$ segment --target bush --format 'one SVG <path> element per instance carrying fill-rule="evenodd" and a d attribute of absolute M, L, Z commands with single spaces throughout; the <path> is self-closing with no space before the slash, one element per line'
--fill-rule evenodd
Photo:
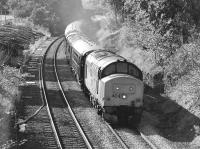
<path fill-rule="evenodd" d="M 185 44 L 179 49 L 176 52 L 168 61 L 169 61 L 168 65 L 165 68 L 165 75 L 167 89 L 168 88 L 175 86 L 178 82 L 179 79 L 182 79 L 182 77 L 187 76 L 193 71 L 199 71 L 200 63 L 200 53 L 199 49 L 200 49 L 199 39 L 195 41 L 197 42 L 193 42 L 189 44 Z"/>
<path fill-rule="evenodd" d="M 15 0 L 9 0 L 9 2 L 8 3 L 13 13 L 16 17 L 25 18 L 29 18 L 34 23 L 37 25 L 44 26 L 42 27 L 47 27 L 52 35 L 56 36 L 64 33 L 64 30 L 67 24 L 70 23 L 75 20 L 78 19 L 82 18 L 84 15 L 82 8 L 81 1 L 67 0 L 69 1 L 61 0 L 60 1 L 54 0 L 19 0 L 21 1 Z"/>
<path fill-rule="evenodd" d="M 0 114 L 6 113 L 9 114 L 12 109 L 13 111 L 13 107 L 15 102 L 16 101 L 19 94 L 19 90 L 18 89 L 19 85 L 23 83 L 23 76 L 20 72 L 19 69 L 13 68 L 8 66 L 4 66 L 0 68 L 0 105 L 1 109 Z"/>
<path fill-rule="evenodd" d="M 187 75 L 182 76 L 179 80 L 178 78 L 176 85 L 170 88 L 169 92 L 168 90 L 168 95 L 174 100 L 176 100 L 179 104 L 187 109 L 191 110 L 191 109 L 195 108 L 199 108 L 200 100 L 200 92 L 199 94 L 200 86 L 200 74 L 199 76 L 200 69 L 198 70 L 192 70 L 187 73 Z M 199 112 L 198 114 L 200 114 Z"/>

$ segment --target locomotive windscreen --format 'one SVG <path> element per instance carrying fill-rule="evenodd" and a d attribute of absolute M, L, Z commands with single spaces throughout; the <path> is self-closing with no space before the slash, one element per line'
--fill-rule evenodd
<path fill-rule="evenodd" d="M 102 78 L 112 74 L 128 74 L 137 78 L 141 80 L 142 80 L 142 72 L 134 65 L 130 63 L 124 62 L 117 62 L 113 63 L 109 65 L 105 68 L 103 69 L 101 75 L 100 73 L 100 78 Z"/>

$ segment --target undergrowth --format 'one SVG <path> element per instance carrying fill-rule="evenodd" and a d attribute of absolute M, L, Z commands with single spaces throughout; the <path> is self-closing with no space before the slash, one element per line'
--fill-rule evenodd
<path fill-rule="evenodd" d="M 19 87 L 23 82 L 24 81 L 23 79 L 26 74 L 22 74 L 22 70 L 23 66 L 28 61 L 30 56 L 47 38 L 51 36 L 51 35 L 47 29 L 34 24 L 26 19 L 15 19 L 8 23 L 10 25 L 18 27 L 27 27 L 31 28 L 33 32 L 40 34 L 39 38 L 34 39 L 28 43 L 26 44 L 31 44 L 25 48 L 19 49 L 17 49 L 24 52 L 19 53 L 13 57 L 8 58 L 12 61 L 9 63 L 5 63 L 8 65 L 3 64 L 1 64 L 0 69 L 0 115 L 2 114 L 9 113 L 10 110 L 11 112 L 15 104 L 16 100 L 20 98 L 20 94 Z M 18 67 L 19 68 L 11 67 L 12 66 L 16 66 L 12 63 L 16 64 L 19 58 L 21 62 Z M 4 48 L 4 51 L 9 50 Z M 5 57 L 10 55 L 4 55 Z M 6 53 L 7 52 L 3 53 L 6 54 Z"/>
<path fill-rule="evenodd" d="M 183 38 L 176 36 L 173 37 L 170 31 L 162 36 L 158 31 L 148 20 L 148 16 L 145 17 L 146 13 L 142 10 L 137 12 L 139 13 L 135 13 L 135 20 L 133 21 L 126 19 L 122 24 L 111 10 L 108 14 L 105 14 L 109 23 L 107 28 L 103 26 L 104 30 L 106 30 L 107 34 L 103 34 L 100 37 L 102 45 L 107 48 L 115 48 L 117 53 L 125 57 L 130 61 L 134 63 L 143 71 L 145 83 L 149 85 L 154 88 L 157 85 L 161 85 L 157 88 L 163 87 L 163 89 L 160 89 L 161 92 L 154 92 L 158 94 L 164 93 L 183 107 L 199 117 L 200 117 L 200 95 L 199 91 L 200 87 L 200 46 L 200 41 L 198 32 L 191 32 L 191 36 L 188 40 L 188 42 L 177 42 L 178 44 L 173 43 L 175 42 L 174 38 L 177 37 L 181 40 Z M 115 32 L 119 32 L 116 35 Z"/>
<path fill-rule="evenodd" d="M 32 28 L 32 30 L 43 34 L 44 35 L 48 37 L 51 37 L 51 32 L 50 34 L 49 29 L 39 25 L 36 25 L 27 18 L 14 18 L 14 19 L 10 21 L 13 25 L 17 25 L 24 26 Z"/>
<path fill-rule="evenodd" d="M 13 110 L 15 102 L 20 99 L 20 92 L 18 89 L 18 88 L 23 82 L 23 76 L 25 76 L 20 73 L 19 69 L 14 68 L 9 66 L 1 66 L 0 71 L 0 105 L 1 109 L 0 111 L 0 115 L 4 114 L 8 114 Z"/>
<path fill-rule="evenodd" d="M 48 37 L 47 36 L 43 36 L 45 37 L 42 37 L 36 41 L 32 44 L 29 45 L 29 49 L 23 51 L 24 58 L 23 63 L 24 66 L 28 61 L 29 60 L 31 55 L 46 41 Z"/>

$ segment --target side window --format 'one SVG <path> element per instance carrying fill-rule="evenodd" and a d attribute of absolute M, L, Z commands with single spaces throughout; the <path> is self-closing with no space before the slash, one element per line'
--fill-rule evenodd
<path fill-rule="evenodd" d="M 69 55 L 70 54 L 71 48 L 70 44 L 67 48 L 68 50 Z"/>

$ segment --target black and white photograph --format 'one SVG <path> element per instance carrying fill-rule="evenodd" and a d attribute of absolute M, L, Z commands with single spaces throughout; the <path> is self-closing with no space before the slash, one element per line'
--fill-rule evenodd
<path fill-rule="evenodd" d="M 200 0 L 0 0 L 0 149 L 200 149 Z"/>

